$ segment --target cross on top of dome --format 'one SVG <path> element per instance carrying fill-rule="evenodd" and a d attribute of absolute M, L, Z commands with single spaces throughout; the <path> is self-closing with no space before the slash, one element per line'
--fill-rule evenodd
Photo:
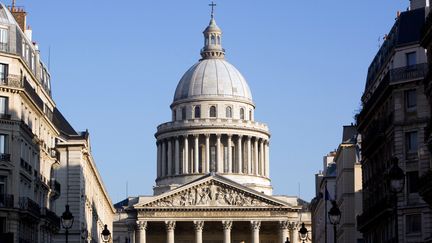
<path fill-rule="evenodd" d="M 208 5 L 211 6 L 211 19 L 209 24 L 203 33 L 204 35 L 204 41 L 205 39 L 204 47 L 201 51 L 201 55 L 203 59 L 218 58 L 224 58 L 225 54 L 225 51 L 222 47 L 222 32 L 220 28 L 218 27 L 214 18 L 214 8 L 216 5 L 213 1 L 212 3 Z"/>

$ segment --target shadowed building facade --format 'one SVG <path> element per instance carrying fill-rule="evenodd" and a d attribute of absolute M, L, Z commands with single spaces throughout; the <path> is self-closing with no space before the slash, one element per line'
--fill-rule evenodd
<path fill-rule="evenodd" d="M 222 32 L 212 15 L 211 20 L 204 32 L 204 47 L 201 51 L 201 59 L 184 74 L 177 86 L 171 106 L 172 121 L 159 125 L 155 134 L 157 149 L 157 177 L 153 196 L 131 197 L 115 206 L 119 211 L 114 226 L 114 242 L 123 242 L 127 240 L 138 243 L 181 242 L 244 242 L 272 242 L 276 243 L 285 242 L 288 236 L 292 242 L 300 242 L 298 232 L 301 222 L 304 222 L 310 231 L 310 215 L 306 208 L 308 204 L 296 197 L 273 196 L 270 180 L 269 145 L 270 134 L 267 125 L 255 121 L 255 108 L 250 89 L 244 77 L 235 67 L 225 60 L 225 51 L 222 47 Z"/>

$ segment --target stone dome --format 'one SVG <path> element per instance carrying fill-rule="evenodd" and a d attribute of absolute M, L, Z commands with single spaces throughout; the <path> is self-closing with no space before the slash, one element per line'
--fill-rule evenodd
<path fill-rule="evenodd" d="M 250 89 L 243 75 L 232 65 L 224 59 L 218 58 L 211 59 L 203 59 L 191 67 L 182 77 L 175 91 L 174 102 L 185 99 L 204 98 L 233 98 L 242 100 L 251 103 L 252 101 L 252 97 Z"/>

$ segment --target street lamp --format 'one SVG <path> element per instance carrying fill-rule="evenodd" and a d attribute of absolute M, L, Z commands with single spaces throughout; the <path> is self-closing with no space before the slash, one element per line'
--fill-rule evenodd
<path fill-rule="evenodd" d="M 101 232 L 103 242 L 108 243 L 111 239 L 111 234 L 109 230 L 108 229 L 107 225 L 105 225 L 103 230 L 102 233 Z"/>
<path fill-rule="evenodd" d="M 395 231 L 395 237 L 397 243 L 398 241 L 398 215 L 397 194 L 401 192 L 403 190 L 405 182 L 405 175 L 403 171 L 398 165 L 398 158 L 394 157 L 392 160 L 393 165 L 388 174 L 389 183 L 389 187 L 390 191 L 394 194 L 394 209 Z"/>
<path fill-rule="evenodd" d="M 336 227 L 340 222 L 341 216 L 341 212 L 338 207 L 335 200 L 333 201 L 332 202 L 332 208 L 329 210 L 328 215 L 330 222 L 333 226 L 334 234 L 334 243 L 338 242 L 337 241 L 337 231 Z"/>
<path fill-rule="evenodd" d="M 65 206 L 65 213 L 64 211 L 61 217 L 61 221 L 62 225 L 65 230 L 65 233 L 66 243 L 68 243 L 68 241 L 69 229 L 72 228 L 73 222 L 74 222 L 74 218 L 71 212 L 70 211 L 69 206 L 67 203 Z"/>
<path fill-rule="evenodd" d="M 290 243 L 289 238 L 287 236 L 285 243 Z"/>
<path fill-rule="evenodd" d="M 302 226 L 298 232 L 299 232 L 300 239 L 301 239 L 303 243 L 305 243 L 306 239 L 307 241 L 308 236 L 308 232 L 307 228 L 306 228 L 304 223 L 302 223 Z"/>

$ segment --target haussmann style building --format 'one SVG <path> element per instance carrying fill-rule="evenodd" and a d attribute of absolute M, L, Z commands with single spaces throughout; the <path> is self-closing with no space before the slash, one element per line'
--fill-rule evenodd
<path fill-rule="evenodd" d="M 159 125 L 155 134 L 157 141 L 157 177 L 153 196 L 131 197 L 115 205 L 119 212 L 114 221 L 114 242 L 154 243 L 195 242 L 252 242 L 284 242 L 288 237 L 292 243 L 300 243 L 298 231 L 303 221 L 311 232 L 311 221 L 306 202 L 294 197 L 272 195 L 272 187 L 270 179 L 269 143 L 270 135 L 268 126 L 254 120 L 255 108 L 249 87 L 244 77 L 235 67 L 225 60 L 225 51 L 222 47 L 222 32 L 212 15 L 210 23 L 204 32 L 204 47 L 201 51 L 201 59 L 185 73 L 178 84 L 171 107 L 172 121 Z"/>

